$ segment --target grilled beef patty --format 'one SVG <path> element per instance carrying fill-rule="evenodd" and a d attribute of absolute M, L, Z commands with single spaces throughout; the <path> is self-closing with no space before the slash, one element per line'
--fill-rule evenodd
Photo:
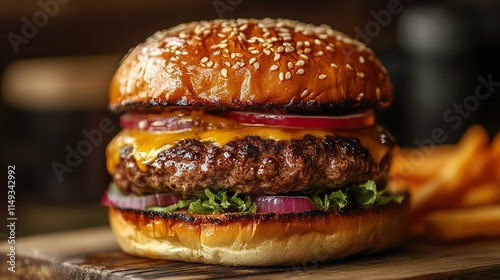
<path fill-rule="evenodd" d="M 322 189 L 334 189 L 349 184 L 361 184 L 371 179 L 384 186 L 392 152 L 392 147 L 379 164 L 375 162 L 366 148 L 362 147 L 358 139 L 336 136 L 329 136 L 319 138 L 308 135 L 304 139 L 288 141 L 265 139 L 255 136 L 248 136 L 242 139 L 231 141 L 220 147 L 213 143 L 194 140 L 182 140 L 172 147 L 160 152 L 156 160 L 149 165 L 147 172 L 139 169 L 131 152 L 132 146 L 125 146 L 120 151 L 121 159 L 113 175 L 113 179 L 124 194 L 133 193 L 139 195 L 172 191 L 187 194 L 202 193 L 206 187 L 215 190 L 225 189 L 246 194 L 280 194 L 299 191 L 304 192 Z M 380 142 L 390 147 L 395 145 L 394 139 L 386 130 L 380 134 Z"/>

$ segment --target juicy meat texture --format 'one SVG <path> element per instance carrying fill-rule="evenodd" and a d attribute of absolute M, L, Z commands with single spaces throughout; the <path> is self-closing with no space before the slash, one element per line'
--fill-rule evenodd
<path fill-rule="evenodd" d="M 303 192 L 321 189 L 334 189 L 349 184 L 360 184 L 372 179 L 385 187 L 387 173 L 392 152 L 392 147 L 379 163 L 374 162 L 368 150 L 362 147 L 358 139 L 332 136 L 319 138 L 308 135 L 303 139 L 288 141 L 265 139 L 255 136 L 248 136 L 242 139 L 229 142 L 221 148 L 213 143 L 194 140 L 184 140 L 161 152 L 155 161 L 150 164 L 147 171 L 140 171 L 132 154 L 132 147 L 127 146 L 120 149 L 121 159 L 112 177 L 123 193 L 145 194 L 167 192 L 194 194 L 203 192 L 206 187 L 215 190 L 224 189 L 246 194 L 280 194 L 292 192 Z M 390 134 L 382 133 L 379 141 L 390 147 L 394 146 L 394 140 Z"/>

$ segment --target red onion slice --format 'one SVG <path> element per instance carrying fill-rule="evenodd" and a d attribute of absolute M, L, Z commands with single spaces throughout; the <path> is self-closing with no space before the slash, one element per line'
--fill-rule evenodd
<path fill-rule="evenodd" d="M 254 199 L 257 206 L 257 212 L 297 212 L 308 211 L 317 209 L 317 208 L 310 198 L 303 196 L 259 196 Z"/>
<path fill-rule="evenodd" d="M 104 195 L 100 203 L 105 206 L 115 206 L 121 208 L 125 208 L 139 210 L 143 210 L 147 207 L 152 206 L 168 206 L 176 203 L 183 198 L 179 195 L 175 195 L 170 193 L 164 193 L 149 195 L 142 196 L 132 195 L 124 195 L 115 190 L 110 188 Z"/>

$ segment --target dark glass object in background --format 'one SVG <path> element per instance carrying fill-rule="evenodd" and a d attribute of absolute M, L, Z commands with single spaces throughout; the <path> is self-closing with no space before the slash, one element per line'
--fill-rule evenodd
<path fill-rule="evenodd" d="M 500 91 L 500 77 L 498 69 L 499 58 L 498 54 L 492 56 L 489 50 L 493 45 L 498 47 L 499 27 L 497 18 L 491 23 L 493 14 L 483 12 L 487 7 L 477 6 L 469 7 L 432 4 L 408 8 L 401 16 L 399 23 L 399 37 L 404 63 L 404 73 L 396 82 L 405 81 L 396 92 L 396 105 L 405 109 L 399 112 L 402 122 L 398 131 L 400 144 L 404 146 L 417 146 L 456 143 L 467 128 L 476 123 L 483 124 L 492 136 L 498 132 L 499 126 L 497 121 L 500 117 L 498 107 L 500 99 L 496 90 Z M 496 34 L 491 34 L 492 27 Z"/>

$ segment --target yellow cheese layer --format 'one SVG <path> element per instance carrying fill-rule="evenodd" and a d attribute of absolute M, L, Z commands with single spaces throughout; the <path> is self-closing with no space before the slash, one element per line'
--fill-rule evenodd
<path fill-rule="evenodd" d="M 148 167 L 157 157 L 159 153 L 163 150 L 173 146 L 177 142 L 184 139 L 195 139 L 204 142 L 212 142 L 221 147 L 232 140 L 242 139 L 248 136 L 258 136 L 264 139 L 271 139 L 288 141 L 293 139 L 302 140 L 306 134 L 321 138 L 327 135 L 337 135 L 358 138 L 363 146 L 369 150 L 375 162 L 379 162 L 388 151 L 388 147 L 380 143 L 380 138 L 375 126 L 365 128 L 349 130 L 328 130 L 294 129 L 285 129 L 266 127 L 242 126 L 215 129 L 172 132 L 153 132 L 133 130 L 122 130 L 109 144 L 107 148 L 107 169 L 112 175 L 115 167 L 119 164 L 120 158 L 119 150 L 125 146 L 131 146 L 133 156 L 138 166 L 142 171 L 146 171 Z"/>

